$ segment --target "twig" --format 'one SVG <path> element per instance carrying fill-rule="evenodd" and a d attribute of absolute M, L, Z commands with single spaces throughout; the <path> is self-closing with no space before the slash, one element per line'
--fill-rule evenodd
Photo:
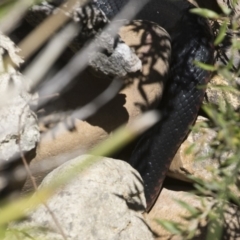
<path fill-rule="evenodd" d="M 4 19 L 0 21 L 0 29 L 3 34 L 8 35 L 11 31 L 15 30 L 14 29 L 23 17 L 26 12 L 30 6 L 31 6 L 33 1 L 31 0 L 22 0 L 20 1 L 16 1 L 15 5 L 8 13 L 4 18 Z"/>
<path fill-rule="evenodd" d="M 77 0 L 68 0 L 66 4 L 65 1 L 59 8 L 57 13 L 53 15 L 53 14 L 48 17 L 44 20 L 42 24 L 41 24 L 35 29 L 19 44 L 19 48 L 22 50 L 20 54 L 25 60 L 27 59 L 41 46 L 61 27 L 68 21 L 70 20 L 71 13 L 74 9 L 74 5 L 79 1 Z M 88 2 L 88 0 L 80 0 L 81 6 Z"/>
<path fill-rule="evenodd" d="M 22 112 L 19 117 L 18 128 L 18 145 L 21 158 L 25 168 L 27 172 L 27 174 L 30 178 L 36 194 L 37 194 L 38 188 L 37 184 L 36 183 L 35 179 L 32 174 L 26 159 L 23 152 L 21 145 L 21 135 L 20 131 L 22 128 L 21 129 L 21 124 L 22 116 L 24 112 L 24 109 L 28 106 L 27 104 L 23 107 Z M 59 231 L 62 236 L 64 240 L 67 240 L 67 238 L 58 220 L 55 215 L 51 210 L 45 201 L 42 201 L 43 205 L 45 206 L 52 218 Z"/>
<path fill-rule="evenodd" d="M 80 29 L 75 23 L 71 22 L 62 30 L 54 36 L 54 37 L 47 45 L 31 63 L 23 73 L 26 77 L 27 78 L 31 79 L 30 88 L 31 90 L 35 88 L 46 73 L 51 67 L 52 65 L 64 50 L 67 46 L 70 41 L 76 36 Z"/>

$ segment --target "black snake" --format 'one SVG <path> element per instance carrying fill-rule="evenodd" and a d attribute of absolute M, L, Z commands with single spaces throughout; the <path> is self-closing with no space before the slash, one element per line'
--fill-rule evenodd
<path fill-rule="evenodd" d="M 172 50 L 170 74 L 159 108 L 163 118 L 143 135 L 135 148 L 130 159 L 130 163 L 134 168 L 138 170 L 142 177 L 144 182 L 148 211 L 152 206 L 161 189 L 162 184 L 172 160 L 181 143 L 189 132 L 189 128 L 195 120 L 205 92 L 205 88 L 198 86 L 206 85 L 210 78 L 210 73 L 196 66 L 194 62 L 195 60 L 210 64 L 214 62 L 214 52 L 212 34 L 209 26 L 206 20 L 196 15 L 190 13 L 189 10 L 193 7 L 189 2 L 182 0 L 173 1 L 169 0 L 150 0 L 140 13 L 139 12 L 133 19 L 140 19 L 154 22 L 165 28 L 171 36 L 172 40 Z M 110 19 L 129 1 L 127 0 L 98 0 L 97 4 Z"/>

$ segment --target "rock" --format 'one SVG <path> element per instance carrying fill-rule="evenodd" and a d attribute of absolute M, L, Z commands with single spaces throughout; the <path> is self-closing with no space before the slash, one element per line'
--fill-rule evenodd
<path fill-rule="evenodd" d="M 240 5 L 238 1 L 234 2 L 226 0 L 214 0 L 220 5 L 226 6 L 233 11 L 234 14 L 239 15 L 240 11 Z"/>
<path fill-rule="evenodd" d="M 105 51 L 98 52 L 94 51 L 90 54 L 89 64 L 97 74 L 104 74 L 105 76 L 118 77 L 125 77 L 127 74 L 134 73 L 142 69 L 142 64 L 140 60 L 136 55 L 132 49 L 118 37 L 114 38 L 112 34 L 107 33 L 103 33 L 99 34 L 94 42 L 97 47 Z"/>
<path fill-rule="evenodd" d="M 69 153 L 74 152 L 71 158 L 82 154 L 91 149 L 100 142 L 108 137 L 116 128 L 125 123 L 129 124 L 136 116 L 149 109 L 156 107 L 162 94 L 162 87 L 167 77 L 169 64 L 170 52 L 171 50 L 169 36 L 165 31 L 155 24 L 141 21 L 136 21 L 121 29 L 120 34 L 122 38 L 131 48 L 135 49 L 136 53 L 142 61 L 143 66 L 142 71 L 121 80 L 124 82 L 124 87 L 115 98 L 103 107 L 93 116 L 85 120 L 73 119 L 75 129 L 69 130 L 67 124 L 63 119 L 54 132 L 47 128 L 50 124 L 44 127 L 45 134 L 43 135 L 37 151 L 37 156 L 31 164 L 32 168 L 38 163 L 46 160 L 48 166 L 61 157 L 63 162 L 69 160 Z M 71 90 L 61 95 L 61 98 L 53 102 L 52 106 L 46 106 L 46 112 L 51 116 L 55 116 L 51 112 L 63 113 L 68 110 L 75 109 L 86 104 L 97 96 L 108 87 L 111 81 L 87 70 L 80 76 L 78 81 Z M 38 183 L 47 174 L 39 168 L 38 168 L 34 175 Z M 24 191 L 31 190 L 32 185 L 29 180 L 25 186 Z M 149 42 L 154 42 L 150 48 Z"/>
<path fill-rule="evenodd" d="M 179 223 L 187 224 L 186 223 L 186 221 L 184 221 L 183 217 L 189 215 L 188 211 L 180 206 L 175 200 L 179 200 L 186 201 L 191 206 L 195 207 L 199 207 L 202 205 L 201 204 L 198 197 L 196 196 L 191 196 L 187 193 L 183 191 L 174 191 L 163 188 L 159 197 L 147 217 L 150 223 L 150 226 L 152 229 L 158 236 L 159 237 L 155 239 L 164 240 L 166 239 L 181 240 L 181 238 L 177 236 L 172 236 L 172 234 L 170 233 L 159 224 L 155 221 L 155 220 L 159 219 L 173 221 Z M 204 235 L 202 235 L 202 239 L 205 239 Z"/>
<path fill-rule="evenodd" d="M 153 239 L 152 234 L 143 218 L 142 213 L 146 206 L 141 178 L 138 172 L 125 162 L 101 157 L 96 164 L 92 165 L 81 173 L 73 180 L 68 184 L 57 191 L 56 194 L 47 201 L 48 206 L 54 214 L 60 225 L 68 240 L 75 239 L 131 239 L 148 240 Z M 48 239 L 50 240 L 57 239 L 63 239 L 58 230 L 51 216 L 48 211 L 44 206 L 40 206 L 30 214 L 28 219 L 19 223 L 13 225 L 12 227 L 21 231 L 24 229 L 33 237 Z M 75 168 L 76 164 L 80 164 L 88 155 L 84 155 L 67 162 L 56 169 L 46 176 L 39 188 L 47 187 L 53 181 L 58 177 L 70 170 Z M 19 238 L 14 238 L 14 234 L 10 233 L 6 239 L 25 239 L 20 232 Z M 40 227 L 46 231 L 37 230 Z M 29 227 L 34 229 L 29 230 Z"/>
<path fill-rule="evenodd" d="M 214 167 L 219 167 L 218 163 L 212 159 L 207 158 L 203 160 L 204 159 L 198 160 L 201 156 L 207 156 L 212 150 L 209 145 L 213 139 L 216 135 L 216 133 L 214 130 L 204 127 L 200 127 L 197 132 L 190 132 L 187 138 L 182 144 L 180 148 L 174 158 L 170 167 L 168 175 L 181 180 L 190 181 L 187 177 L 189 174 L 206 180 L 211 177 L 211 172 L 208 170 Z M 208 121 L 207 119 L 199 116 L 197 122 L 201 122 Z M 191 153 L 186 153 L 187 149 L 193 145 L 194 143 L 194 148 Z"/>
<path fill-rule="evenodd" d="M 5 189 L 12 185 L 13 190 L 19 186 L 17 182 L 25 180 L 26 173 L 19 171 L 18 167 L 22 164 L 22 159 L 20 159 L 20 153 L 34 152 L 37 144 L 40 138 L 40 135 L 37 123 L 37 119 L 35 114 L 30 107 L 36 103 L 36 95 L 28 93 L 29 87 L 28 80 L 25 79 L 19 72 L 14 69 L 13 65 L 18 66 L 24 61 L 16 54 L 20 50 L 15 47 L 13 42 L 7 37 L 0 34 L 0 94 L 1 98 L 0 109 L 0 169 L 1 173 L 0 182 L 0 192 L 3 190 L 9 192 Z"/>
<path fill-rule="evenodd" d="M 239 53 L 238 49 L 235 45 L 239 40 L 238 32 L 234 27 L 234 26 L 238 27 L 240 23 L 239 19 L 240 13 L 240 5 L 238 1 L 218 0 L 211 0 L 210 5 L 214 4 L 214 6 L 216 1 L 219 6 L 226 8 L 231 11 L 228 21 L 228 25 L 224 37 L 223 41 L 216 47 L 216 65 L 220 66 L 220 71 L 222 66 L 226 66 L 229 62 L 232 67 L 228 68 L 229 74 L 226 74 L 226 72 L 222 71 L 222 75 L 228 75 L 227 79 L 230 84 L 230 78 L 233 83 L 233 78 L 238 84 L 240 80 L 237 72 L 240 62 Z M 219 30 L 223 23 L 222 21 L 217 21 L 213 21 L 212 27 L 215 37 L 217 37 L 220 30 Z M 198 0 L 205 2 L 210 2 L 207 0 Z M 212 9 L 215 10 L 217 9 Z"/>
<path fill-rule="evenodd" d="M 212 129 L 200 125 L 197 131 L 193 131 L 189 134 L 187 138 L 182 144 L 180 148 L 176 154 L 171 164 L 168 174 L 168 176 L 176 178 L 185 181 L 190 181 L 190 179 L 186 176 L 191 175 L 200 178 L 204 180 L 210 180 L 212 176 L 212 170 L 219 167 L 219 160 L 213 159 L 209 157 L 210 153 L 214 151 L 210 145 L 217 133 Z M 207 119 L 202 117 L 198 117 L 197 123 L 203 123 L 208 121 Z M 222 156 L 222 162 L 228 156 L 227 152 L 226 154 Z M 189 154 L 188 149 L 193 146 L 195 146 Z"/>
<path fill-rule="evenodd" d="M 220 106 L 226 108 L 230 105 L 234 110 L 236 110 L 240 109 L 240 94 L 238 90 L 233 91 L 234 87 L 232 83 L 230 81 L 219 76 L 215 76 L 208 85 L 206 92 L 205 102 L 212 104 L 216 106 Z M 233 89 L 231 90 L 232 89 L 227 89 L 228 87 Z M 219 87 L 223 87 L 222 89 Z"/>
<path fill-rule="evenodd" d="M 3 161 L 3 160 L 7 161 L 17 153 L 19 153 L 19 145 L 17 140 L 21 138 L 20 144 L 23 151 L 28 151 L 34 148 L 39 139 L 39 132 L 36 123 L 36 115 L 30 110 L 30 105 L 34 104 L 35 96 L 28 93 L 28 85 L 27 80 L 24 79 L 22 75 L 13 68 L 9 62 L 6 67 L 3 59 L 4 54 L 9 56 L 12 62 L 17 66 L 23 61 L 17 54 L 18 50 L 11 41 L 10 39 L 0 34 L 0 69 L 1 73 L 0 80 L 0 93 L 1 97 L 0 114 L 0 124 L 1 128 L 0 143 L 0 160 Z M 21 132 L 21 136 L 19 136 L 19 132 Z"/>
<path fill-rule="evenodd" d="M 194 207 L 198 209 L 205 209 L 209 208 L 215 201 L 211 198 L 206 198 L 203 200 L 206 204 L 206 207 L 204 208 L 202 204 L 202 198 L 196 195 L 190 194 L 186 192 L 177 190 L 171 190 L 164 188 L 161 193 L 156 203 L 149 214 L 148 218 L 150 222 L 150 226 L 152 229 L 159 237 L 155 239 L 163 240 L 168 239 L 179 240 L 186 239 L 176 235 L 172 235 L 157 223 L 155 219 L 161 219 L 173 221 L 178 223 L 185 224 L 189 229 L 194 226 L 197 222 L 193 221 L 184 220 L 184 217 L 189 217 L 189 212 L 175 201 L 180 200 L 186 202 L 190 206 Z M 225 219 L 224 224 L 224 230 L 223 239 L 227 239 L 232 240 L 240 238 L 239 211 L 236 205 L 230 204 L 224 215 Z M 207 221 L 202 219 L 198 227 L 197 236 L 193 237 L 194 240 L 199 240 L 206 239 L 207 231 Z"/>

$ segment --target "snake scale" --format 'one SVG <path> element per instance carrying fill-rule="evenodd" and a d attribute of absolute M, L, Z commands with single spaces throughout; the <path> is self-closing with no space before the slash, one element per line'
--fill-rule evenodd
<path fill-rule="evenodd" d="M 133 18 L 151 21 L 157 23 L 168 31 L 172 39 L 172 52 L 169 78 L 167 81 L 161 102 L 158 108 L 161 113 L 161 120 L 144 134 L 140 139 L 132 154 L 129 162 L 134 168 L 138 170 L 144 181 L 145 193 L 147 204 L 147 210 L 151 209 L 161 189 L 163 181 L 175 154 L 184 139 L 187 135 L 190 127 L 196 119 L 198 111 L 201 105 L 205 92 L 205 88 L 200 86 L 206 85 L 210 78 L 211 74 L 195 65 L 194 60 L 209 64 L 213 64 L 214 58 L 213 39 L 208 21 L 188 11 L 193 7 L 189 2 L 182 0 L 173 1 L 169 0 L 150 0 L 138 14 Z M 106 15 L 110 19 L 119 12 L 129 0 L 97 0 L 98 6 Z"/>

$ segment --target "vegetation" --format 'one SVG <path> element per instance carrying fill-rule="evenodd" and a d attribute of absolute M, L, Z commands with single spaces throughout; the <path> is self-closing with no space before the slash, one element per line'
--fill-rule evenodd
<path fill-rule="evenodd" d="M 190 207 L 186 202 L 176 201 L 189 212 L 189 216 L 184 217 L 188 224 L 182 224 L 174 222 L 162 220 L 157 220 L 162 226 L 174 235 L 178 235 L 185 239 L 191 239 L 199 234 L 199 229 L 202 225 L 204 218 L 207 223 L 207 240 L 222 239 L 223 233 L 227 231 L 224 227 L 226 222 L 226 216 L 229 211 L 230 206 L 239 206 L 239 173 L 240 161 L 239 157 L 240 151 L 240 130 L 239 126 L 240 118 L 239 107 L 235 107 L 224 97 L 216 104 L 205 103 L 202 107 L 209 121 L 195 125 L 192 131 L 200 131 L 201 128 L 209 128 L 214 130 L 216 134 L 210 145 L 211 150 L 206 154 L 195 153 L 200 162 L 204 159 L 215 159 L 218 163 L 218 168 L 213 167 L 210 169 L 212 178 L 207 181 L 193 176 L 188 177 L 194 181 L 195 190 L 193 193 L 202 197 L 201 208 Z M 237 95 L 239 100 L 239 85 L 237 82 L 239 75 L 239 67 L 234 61 L 234 53 L 239 51 L 240 44 L 238 36 L 239 26 L 238 18 L 228 7 L 222 7 L 224 14 L 220 15 L 207 9 L 194 9 L 192 12 L 213 20 L 212 25 L 217 27 L 215 30 L 215 47 L 219 52 L 226 44 L 227 38 L 230 38 L 229 53 L 229 58 L 226 64 L 218 64 L 211 66 L 200 63 L 195 63 L 207 70 L 213 71 L 214 74 L 227 80 L 230 85 L 214 85 L 215 89 L 221 90 L 226 94 L 233 94 Z M 188 148 L 191 155 L 194 151 L 194 144 Z M 238 225 L 232 231 L 239 232 Z M 230 218 L 234 215 L 240 214 L 236 211 L 234 214 L 230 214 Z M 233 6 L 237 5 L 237 1 L 232 1 Z"/>

